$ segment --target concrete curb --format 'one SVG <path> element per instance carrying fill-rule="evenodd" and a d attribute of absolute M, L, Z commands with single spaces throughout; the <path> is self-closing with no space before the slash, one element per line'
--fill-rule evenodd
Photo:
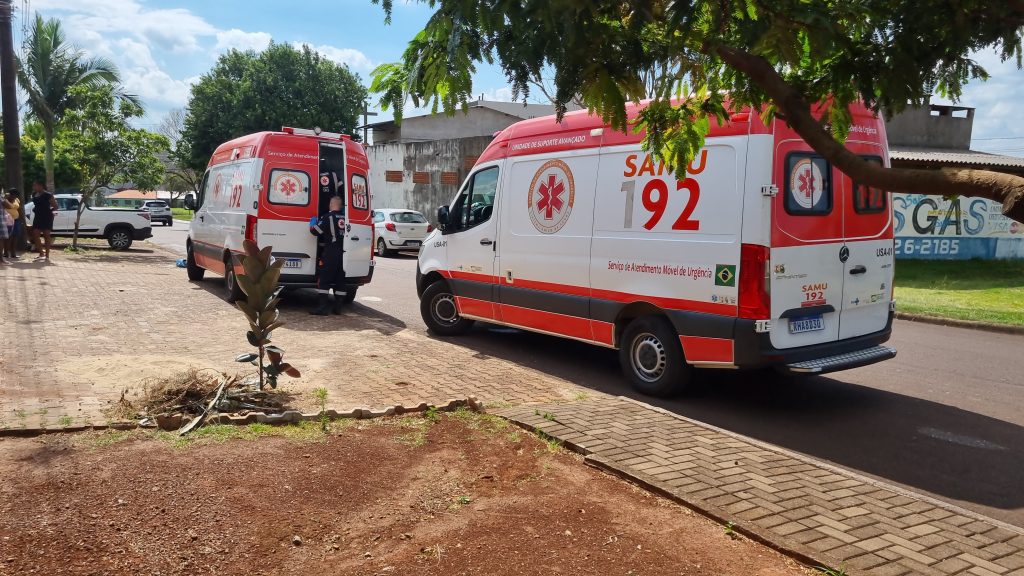
<path fill-rule="evenodd" d="M 896 312 L 896 318 L 902 320 L 944 326 L 955 327 L 1000 333 L 1016 335 L 1024 335 L 1024 326 L 1015 326 L 975 321 L 952 319 L 934 316 Z"/>
<path fill-rule="evenodd" d="M 208 419 L 207 424 L 244 425 L 259 423 L 274 425 L 296 424 L 302 422 L 319 422 L 324 415 L 331 421 L 342 419 L 370 419 L 388 416 L 423 413 L 431 409 L 445 412 L 467 407 L 475 411 L 483 411 L 482 404 L 473 396 L 463 399 L 450 399 L 445 404 L 433 405 L 425 402 L 409 407 L 398 405 L 377 409 L 358 407 L 345 411 L 330 409 L 323 413 L 302 413 L 298 411 L 286 411 L 280 414 L 268 414 L 261 412 L 252 412 L 242 416 L 234 416 L 226 414 L 217 414 Z M 0 437 L 37 437 L 45 434 L 82 432 L 87 431 L 148 429 L 153 430 L 177 431 L 183 422 L 183 418 L 176 416 L 167 418 L 160 417 L 138 421 L 117 421 L 104 424 L 11 428 L 0 429 Z"/>

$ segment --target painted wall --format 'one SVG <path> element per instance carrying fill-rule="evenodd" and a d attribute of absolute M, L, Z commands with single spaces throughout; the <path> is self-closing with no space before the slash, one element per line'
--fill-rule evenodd
<path fill-rule="evenodd" d="M 371 146 L 366 149 L 370 167 L 370 187 L 373 208 L 405 208 L 422 212 L 435 226 L 437 208 L 450 202 L 468 174 L 473 162 L 493 139 L 488 136 L 402 144 L 397 143 Z M 444 171 L 457 173 L 456 183 L 448 184 L 442 182 L 441 175 Z M 425 173 L 429 176 L 429 183 L 414 183 L 413 179 L 416 172 Z M 402 182 L 387 182 L 388 171 L 402 173 Z"/>
<path fill-rule="evenodd" d="M 481 136 L 492 137 L 497 132 L 523 119 L 486 108 L 480 107 L 472 107 L 465 113 L 458 111 L 452 116 L 441 113 L 407 118 L 398 126 L 390 125 L 386 127 L 373 128 L 373 142 L 383 144 L 397 142 L 423 142 Z"/>
<path fill-rule="evenodd" d="M 1024 225 L 1002 216 L 1000 204 L 986 199 L 964 197 L 948 200 L 942 197 L 913 194 L 893 194 L 892 198 L 895 211 L 896 256 L 901 258 L 953 260 L 974 258 L 987 259 L 1024 259 Z"/>

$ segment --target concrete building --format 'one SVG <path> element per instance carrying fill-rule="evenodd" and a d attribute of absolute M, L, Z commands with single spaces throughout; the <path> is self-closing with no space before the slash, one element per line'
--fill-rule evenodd
<path fill-rule="evenodd" d="M 1024 259 L 1024 226 L 1005 217 L 999 203 L 980 198 L 947 198 L 931 195 L 895 193 L 891 196 L 895 213 L 896 257 L 920 259 Z M 969 107 L 932 104 L 921 108 L 907 110 L 886 122 L 891 164 L 895 168 L 932 169 L 949 168 L 965 168 L 1002 172 L 1024 176 L 1024 158 L 987 153 L 970 149 L 975 109 Z"/>
<path fill-rule="evenodd" d="M 372 145 L 422 142 L 485 136 L 489 137 L 520 120 L 555 114 L 555 107 L 551 105 L 488 101 L 481 99 L 470 103 L 467 112 L 457 112 L 452 116 L 440 113 L 403 118 L 401 124 L 397 124 L 392 120 L 366 125 L 372 132 Z"/>

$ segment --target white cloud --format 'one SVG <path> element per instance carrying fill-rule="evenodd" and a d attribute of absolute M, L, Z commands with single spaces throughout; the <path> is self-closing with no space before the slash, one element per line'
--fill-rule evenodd
<path fill-rule="evenodd" d="M 1021 95 L 1021 87 L 1024 83 L 1024 71 L 1018 70 L 1014 58 L 1002 63 L 996 51 L 987 51 L 974 54 L 975 60 L 991 74 L 988 81 L 973 81 L 965 88 L 958 104 L 975 108 L 972 149 L 1016 156 L 1024 156 L 1024 124 L 1019 123 L 1019 113 L 1016 109 Z M 932 100 L 937 103 L 950 103 L 947 100 L 937 98 Z"/>
<path fill-rule="evenodd" d="M 267 47 L 272 39 L 271 34 L 264 32 L 247 32 L 233 27 L 233 29 L 217 32 L 216 36 L 217 42 L 214 49 L 223 50 L 228 50 L 232 49 L 261 51 Z"/>
<path fill-rule="evenodd" d="M 334 46 L 326 45 L 313 46 L 307 43 L 296 42 L 292 45 L 300 49 L 305 46 L 319 53 L 324 57 L 340 64 L 346 64 L 354 71 L 368 72 L 376 66 L 364 53 L 356 49 L 350 48 L 339 48 Z"/>
<path fill-rule="evenodd" d="M 166 57 L 181 70 L 181 62 L 197 60 L 196 54 L 212 63 L 218 53 L 234 48 L 262 50 L 271 42 L 271 34 L 261 31 L 249 32 L 237 28 L 221 29 L 185 8 L 152 8 L 138 0 L 33 0 L 32 9 L 46 17 L 60 17 L 69 40 L 90 54 L 111 59 L 119 67 L 126 92 L 141 96 L 149 112 L 146 121 L 157 120 L 169 109 L 186 105 L 191 87 L 198 79 L 194 69 L 189 69 L 186 77 L 177 77 L 168 69 Z"/>

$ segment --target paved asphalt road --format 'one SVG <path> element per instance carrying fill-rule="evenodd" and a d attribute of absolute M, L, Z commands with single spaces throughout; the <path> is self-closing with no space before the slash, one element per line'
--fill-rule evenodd
<path fill-rule="evenodd" d="M 890 344 L 899 350 L 896 360 L 821 377 L 785 378 L 768 371 L 706 371 L 693 389 L 677 399 L 661 400 L 635 395 L 620 377 L 616 352 L 567 340 L 493 326 L 477 326 L 471 334 L 450 341 L 484 355 L 504 358 L 603 392 L 634 397 L 694 419 L 820 459 L 942 499 L 1019 526 L 1024 526 L 1024 337 L 898 321 Z M 424 331 L 414 287 L 415 259 L 410 255 L 378 260 L 373 283 L 359 291 L 358 301 L 399 326 Z M 155 241 L 168 247 L 183 246 L 186 226 L 163 229 L 155 227 Z M 294 298 L 312 298 L 299 291 Z"/>

